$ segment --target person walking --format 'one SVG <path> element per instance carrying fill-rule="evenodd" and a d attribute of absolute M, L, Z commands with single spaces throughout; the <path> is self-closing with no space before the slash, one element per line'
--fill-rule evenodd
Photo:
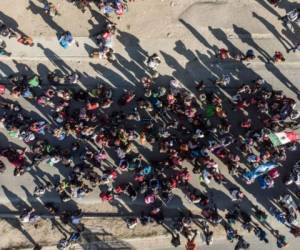
<path fill-rule="evenodd" d="M 6 56 L 10 57 L 11 55 L 11 53 L 6 51 L 5 48 L 6 48 L 6 44 L 5 41 L 4 41 L 0 39 L 0 56 Z"/>
<path fill-rule="evenodd" d="M 194 232 L 194 235 L 193 236 L 190 240 L 189 237 L 186 245 L 186 250 L 196 250 L 196 246 L 195 239 L 198 233 L 196 229 Z"/>
<path fill-rule="evenodd" d="M 274 63 L 284 62 L 285 61 L 285 57 L 283 55 L 280 51 L 275 51 L 273 58 Z"/>
<path fill-rule="evenodd" d="M 31 37 L 24 35 L 22 35 L 17 41 L 22 44 L 26 46 L 34 47 L 32 46 L 34 46 L 33 39 Z"/>
<path fill-rule="evenodd" d="M 268 243 L 269 241 L 266 236 L 267 236 L 266 232 L 260 227 L 256 224 L 255 223 L 254 233 L 259 239 L 261 241 L 265 241 L 263 242 Z"/>
<path fill-rule="evenodd" d="M 276 243 L 278 248 L 283 248 L 288 246 L 288 244 L 286 240 L 286 236 L 285 236 L 281 234 L 280 234 L 278 230 L 276 230 L 274 231 L 274 235 L 276 238 Z"/>
<path fill-rule="evenodd" d="M 60 15 L 60 13 L 58 11 L 58 6 L 56 6 L 51 2 L 46 2 L 44 5 L 44 10 L 46 14 L 52 17 L 57 16 L 55 15 Z"/>
<path fill-rule="evenodd" d="M 290 231 L 294 236 L 295 237 L 300 237 L 300 227 L 296 227 L 294 226 Z"/>
<path fill-rule="evenodd" d="M 243 192 L 242 191 L 241 192 L 239 188 L 235 187 L 230 189 L 230 193 L 232 197 L 232 200 L 235 201 L 241 201 L 245 196 Z"/>
<path fill-rule="evenodd" d="M 238 241 L 234 249 L 235 250 L 248 250 L 250 248 L 250 244 L 243 238 L 244 237 L 239 235 L 238 237 Z"/>

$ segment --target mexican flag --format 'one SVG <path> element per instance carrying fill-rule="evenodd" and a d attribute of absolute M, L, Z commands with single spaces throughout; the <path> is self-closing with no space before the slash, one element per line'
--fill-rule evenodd
<path fill-rule="evenodd" d="M 300 136 L 296 133 L 292 131 L 288 132 L 289 131 L 284 131 L 282 132 L 274 133 L 270 133 L 268 136 L 272 143 L 274 147 L 286 144 L 290 142 L 292 142 L 300 140 Z"/>

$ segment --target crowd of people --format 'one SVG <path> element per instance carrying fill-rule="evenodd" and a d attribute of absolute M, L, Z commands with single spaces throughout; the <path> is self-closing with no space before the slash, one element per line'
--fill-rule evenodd
<path fill-rule="evenodd" d="M 132 205 L 138 197 L 143 199 L 145 208 L 140 215 L 126 219 L 127 227 L 132 230 L 138 223 L 145 225 L 155 221 L 160 224 L 164 223 L 164 211 L 173 200 L 175 188 L 182 190 L 186 199 L 202 209 L 202 220 L 195 219 L 192 214 L 183 213 L 175 219 L 172 229 L 172 244 L 176 246 L 180 245 L 180 234 L 184 235 L 188 240 L 186 247 L 191 250 L 196 248 L 195 238 L 199 232 L 193 226 L 197 222 L 205 237 L 206 244 L 211 245 L 213 238 L 213 232 L 209 225 L 223 225 L 228 241 L 236 242 L 235 249 L 249 249 L 250 245 L 234 227 L 238 221 L 246 231 L 251 232 L 261 241 L 269 243 L 265 227 L 277 240 L 278 248 L 288 246 L 285 236 L 273 229 L 267 221 L 268 213 L 254 204 L 251 213 L 243 210 L 239 205 L 247 198 L 240 188 L 228 182 L 223 173 L 227 170 L 235 178 L 239 178 L 247 184 L 257 181 L 262 190 L 272 188 L 279 179 L 279 169 L 287 159 L 287 151 L 296 152 L 299 136 L 293 131 L 299 124 L 299 113 L 296 108 L 296 100 L 285 95 L 283 91 L 273 89 L 265 80 L 260 78 L 242 84 L 231 93 L 231 99 L 216 93 L 218 89 L 230 85 L 230 76 L 224 75 L 212 82 L 201 80 L 195 83 L 194 94 L 175 78 L 165 85 L 160 85 L 156 82 L 160 75 L 159 68 L 163 62 L 158 54 L 154 53 L 144 62 L 145 75 L 141 80 L 142 94 L 134 90 L 126 90 L 118 97 L 112 88 L 101 82 L 93 88 L 85 90 L 79 87 L 81 76 L 75 71 L 65 75 L 58 69 L 49 73 L 44 81 L 40 75 L 14 74 L 8 77 L 10 95 L 8 99 L 0 98 L 1 126 L 9 136 L 18 139 L 27 145 L 26 148 L 8 147 L 1 145 L 0 155 L 8 160 L 14 168 L 14 176 L 21 176 L 29 173 L 45 162 L 50 166 L 59 168 L 63 166 L 68 169 L 68 175 L 57 182 L 49 182 L 36 186 L 32 194 L 37 200 L 52 192 L 57 193 L 61 203 L 84 198 L 100 186 L 99 200 L 114 203 L 120 197 L 129 200 Z M 233 205 L 223 219 L 213 198 L 192 186 L 190 182 L 192 175 L 199 177 L 200 182 L 208 188 L 213 181 L 229 189 Z M 269 213 L 280 222 L 290 227 L 293 234 L 299 237 L 300 230 L 297 226 L 297 213 L 298 207 L 292 196 L 288 194 L 277 199 L 278 207 L 271 207 Z M 81 222 L 82 212 L 78 210 L 74 212 L 60 211 L 55 203 L 44 203 L 50 214 L 60 213 L 62 220 L 73 227 L 74 231 L 69 238 L 59 242 L 58 247 L 62 250 L 79 239 L 84 228 Z M 95 37 L 98 47 L 90 56 L 113 62 L 116 60 L 112 46 L 112 40 L 116 30 L 116 23 L 107 21 L 102 31 Z M 72 0 L 84 11 L 94 1 L 105 14 L 123 15 L 128 7 L 126 2 L 121 0 L 103 1 Z M 17 101 L 21 97 L 32 103 L 39 109 L 47 109 L 51 118 L 51 123 L 41 118 L 33 118 Z M 233 58 L 242 63 L 255 60 L 255 53 L 251 48 L 243 55 L 233 55 L 225 48 L 220 48 L 216 55 L 221 62 Z M 32 39 L 24 35 L 20 36 L 6 24 L 1 23 L 1 35 L 11 38 L 16 38 L 24 45 L 34 46 Z M 35 224 L 41 218 L 34 209 L 25 209 L 20 218 L 22 222 Z M 299 162 L 283 182 L 287 185 L 300 183 Z M 65 48 L 76 42 L 68 30 L 59 38 L 59 43 Z M 47 2 L 44 12 L 53 17 L 60 14 L 58 7 Z M 150 159 L 139 151 L 139 147 L 149 148 L 157 151 L 157 157 Z M 273 59 L 268 63 L 283 63 L 286 57 L 279 51 L 275 51 Z M 1 55 L 11 56 L 5 49 L 5 41 L 0 47 Z M 118 177 L 128 172 L 129 179 L 122 182 Z M 243 119 L 239 124 L 231 118 L 232 114 Z M 6 165 L 0 160 L 0 172 L 5 173 Z M 296 51 L 300 47 L 295 45 L 290 51 Z M 192 165 L 193 169 L 186 167 L 187 162 Z M 282 20 L 296 21 L 287 17 Z"/>
<path fill-rule="evenodd" d="M 91 8 L 91 3 L 93 3 L 99 8 L 102 13 L 108 16 L 114 13 L 119 16 L 121 16 L 126 12 L 128 11 L 128 6 L 127 2 L 135 1 L 133 0 L 128 0 L 130 1 L 124 0 L 66 0 L 77 6 L 81 9 L 83 13 L 87 10 L 85 9 Z"/>

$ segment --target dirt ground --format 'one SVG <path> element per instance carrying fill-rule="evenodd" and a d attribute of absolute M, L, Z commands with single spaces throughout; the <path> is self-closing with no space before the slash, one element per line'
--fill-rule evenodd
<path fill-rule="evenodd" d="M 52 227 L 51 219 L 43 219 L 35 225 L 25 224 L 20 223 L 18 219 L 0 219 L 0 232 L 1 238 L 0 245 L 0 249 L 20 249 L 31 248 L 36 243 L 41 246 L 54 246 L 67 235 L 72 232 L 72 228 L 70 226 L 62 224 L 58 219 Z M 81 240 L 79 246 L 83 247 L 91 243 L 96 243 L 101 244 L 102 240 L 106 244 L 111 244 L 111 248 L 115 244 L 126 244 L 121 240 L 135 238 L 142 238 L 158 236 L 170 236 L 170 234 L 164 226 L 154 223 L 144 226 L 139 223 L 134 229 L 128 229 L 125 222 L 122 218 L 96 217 L 89 217 L 82 220 L 85 226 L 85 230 L 82 234 Z M 214 228 L 214 235 L 220 238 L 225 236 L 221 226 Z M 171 224 L 171 221 L 167 220 L 166 225 Z M 193 224 L 192 228 L 197 228 L 197 226 Z"/>
<path fill-rule="evenodd" d="M 47 246 L 56 245 L 59 240 L 65 237 L 64 233 L 68 234 L 72 230 L 68 225 L 64 225 L 59 222 L 52 228 L 50 219 L 42 220 L 35 225 L 30 225 L 22 224 L 16 219 L 0 219 L 0 232 L 1 238 L 0 245 L 0 249 L 23 249 L 32 247 L 34 242 L 38 243 L 41 246 Z M 139 225 L 130 231 L 126 226 L 124 220 L 120 218 L 88 218 L 83 220 L 86 227 L 85 234 L 89 234 L 89 239 L 91 234 L 95 231 L 99 238 L 99 231 L 102 238 L 114 235 L 115 240 L 118 239 L 143 237 L 147 237 L 159 235 L 166 235 L 168 231 L 159 225 L 153 224 L 146 226 Z M 86 240 L 83 232 L 83 242 L 86 244 L 88 240 Z M 93 241 L 100 241 L 101 239 L 94 238 Z"/>

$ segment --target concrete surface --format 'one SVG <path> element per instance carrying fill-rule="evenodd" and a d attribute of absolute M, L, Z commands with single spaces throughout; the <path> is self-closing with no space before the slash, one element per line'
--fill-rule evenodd
<path fill-rule="evenodd" d="M 193 91 L 194 80 L 207 79 L 229 73 L 233 79 L 233 87 L 240 82 L 247 82 L 261 76 L 276 89 L 281 89 L 287 95 L 297 99 L 299 92 L 300 53 L 285 54 L 285 49 L 299 41 L 299 28 L 296 34 L 290 34 L 283 29 L 278 17 L 296 5 L 298 1 L 287 1 L 285 5 L 275 9 L 263 0 L 196 1 L 190 0 L 138 1 L 129 5 L 129 12 L 119 20 L 114 19 L 118 26 L 118 34 L 114 40 L 118 61 L 115 65 L 89 58 L 89 52 L 97 45 L 88 37 L 100 31 L 104 19 L 95 8 L 83 14 L 75 7 L 65 1 L 57 1 L 62 15 L 49 20 L 40 10 L 41 3 L 37 1 L 1 0 L 0 18 L 26 34 L 33 37 L 35 44 L 33 48 L 24 47 L 13 40 L 7 41 L 7 50 L 12 52 L 11 58 L 0 58 L 0 79 L 5 83 L 5 77 L 13 72 L 37 72 L 43 76 L 50 70 L 59 68 L 66 72 L 77 70 L 83 74 L 81 84 L 88 89 L 100 81 L 106 82 L 114 88 L 117 97 L 123 89 L 134 88 L 140 89 L 139 80 L 145 73 L 144 62 L 147 54 L 159 52 L 163 61 L 159 69 L 162 76 L 157 80 L 157 84 L 166 84 L 167 76 L 175 77 L 183 83 L 185 87 Z M 33 203 L 37 206 L 42 206 L 31 195 L 36 183 L 45 179 L 50 179 L 55 175 L 61 176 L 68 170 L 63 168 L 58 169 L 42 164 L 39 168 L 21 177 L 12 177 L 13 168 L 8 168 L 5 174 L 0 176 L 0 211 L 18 210 L 25 204 Z M 221 170 L 232 184 L 240 186 L 246 194 L 250 202 L 257 203 L 267 209 L 272 203 L 273 198 L 287 191 L 279 179 L 274 188 L 269 190 L 260 190 L 257 183 L 247 186 L 229 176 L 226 167 L 222 165 Z M 82 200 L 75 200 L 79 205 L 89 210 L 115 212 L 132 211 L 136 209 L 126 198 L 114 204 L 101 203 L 98 197 L 100 189 L 96 189 L 93 193 Z M 230 62 L 219 62 L 214 56 L 216 48 L 226 47 L 233 51 L 245 51 L 251 47 L 260 57 L 250 64 Z M 224 211 L 230 201 L 228 188 L 212 183 L 209 187 L 209 193 L 214 196 L 218 206 Z M 60 48 L 56 35 L 62 30 L 70 30 L 79 42 L 79 48 L 75 47 L 64 49 Z M 200 213 L 200 209 L 188 202 L 180 190 L 176 190 L 176 197 L 168 206 L 189 208 L 196 213 Z M 276 65 L 266 63 L 266 58 L 272 56 L 276 49 L 284 52 L 287 59 L 285 63 Z M 49 114 L 21 98 L 20 102 L 27 110 L 31 110 L 49 120 Z M 299 158 L 299 153 L 292 153 L 282 171 L 282 176 Z M 1 128 L 0 146 L 6 146 L 9 142 L 24 145 L 7 137 L 6 132 Z M 191 184 L 201 190 L 206 190 L 199 183 L 197 176 L 193 176 Z M 57 196 L 51 193 L 46 195 L 42 200 L 57 200 Z M 287 233 L 287 229 L 272 220 L 271 224 Z M 233 114 L 237 125 L 240 119 Z M 136 202 L 142 204 L 142 196 Z M 247 208 L 249 203 L 241 204 Z M 295 187 L 291 186 L 291 191 L 295 191 Z M 155 156 L 144 149 L 149 155 Z M 253 16 L 254 11 L 258 16 Z"/>
<path fill-rule="evenodd" d="M 170 250 L 172 249 L 185 250 L 185 242 L 181 242 L 181 245 L 175 248 L 169 243 L 171 239 L 164 237 L 149 237 L 147 238 L 143 238 L 123 239 L 123 241 L 132 246 L 132 249 L 155 250 Z M 212 245 L 208 246 L 204 244 L 200 235 L 196 240 L 197 250 L 230 250 L 234 249 L 235 244 L 223 239 L 214 240 Z M 251 237 L 246 237 L 245 239 L 250 245 L 250 250 L 271 250 L 278 249 L 276 246 L 276 242 L 272 240 L 267 244 L 259 241 L 255 238 Z M 75 244 L 72 246 L 74 250 L 89 249 L 107 249 L 105 248 L 97 248 L 97 244 L 95 241 L 93 244 L 83 247 L 79 245 Z M 289 242 L 289 246 L 288 249 L 297 249 L 290 247 L 294 245 L 296 246 L 298 242 L 295 238 L 293 241 Z M 43 250 L 53 250 L 57 249 L 56 246 L 51 246 L 47 247 L 43 247 Z M 98 243 L 98 247 L 101 246 L 101 243 Z M 119 249 L 116 245 L 114 249 Z M 24 250 L 30 250 L 29 249 Z"/>

